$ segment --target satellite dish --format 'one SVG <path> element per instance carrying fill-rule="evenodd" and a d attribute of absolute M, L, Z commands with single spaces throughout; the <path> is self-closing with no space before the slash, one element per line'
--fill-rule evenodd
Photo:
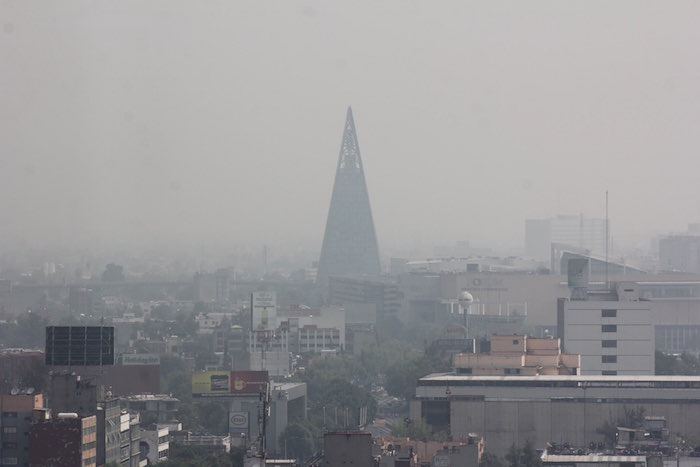
<path fill-rule="evenodd" d="M 19 392 L 20 391 L 16 388 L 13 388 L 11 391 L 11 395 L 17 395 Z"/>
<path fill-rule="evenodd" d="M 31 387 L 27 389 L 26 393 L 29 395 L 33 394 L 35 390 L 35 388 Z"/>

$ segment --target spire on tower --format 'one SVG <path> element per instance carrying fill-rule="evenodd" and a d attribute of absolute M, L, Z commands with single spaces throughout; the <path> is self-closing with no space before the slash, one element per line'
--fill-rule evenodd
<path fill-rule="evenodd" d="M 362 170 L 362 166 L 359 149 L 359 145 L 357 139 L 352 111 L 352 107 L 348 107 L 342 141 L 338 165 L 338 169 L 349 169 L 353 168 Z"/>

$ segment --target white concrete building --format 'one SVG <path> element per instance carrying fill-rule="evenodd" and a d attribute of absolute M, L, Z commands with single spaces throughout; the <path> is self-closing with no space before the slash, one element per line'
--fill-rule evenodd
<path fill-rule="evenodd" d="M 602 293 L 589 292 L 585 300 L 558 299 L 558 334 L 562 339 L 564 351 L 571 354 L 580 354 L 581 358 L 580 375 L 654 375 L 655 366 L 654 329 L 652 319 L 652 302 L 639 300 L 638 287 L 635 283 L 619 283 L 614 291 L 606 291 Z"/>
<path fill-rule="evenodd" d="M 159 462 L 167 460 L 169 451 L 169 430 L 168 426 L 162 425 L 155 425 L 148 428 L 142 429 L 141 434 L 140 446 L 141 458 L 148 458 L 148 464 L 155 464 Z"/>

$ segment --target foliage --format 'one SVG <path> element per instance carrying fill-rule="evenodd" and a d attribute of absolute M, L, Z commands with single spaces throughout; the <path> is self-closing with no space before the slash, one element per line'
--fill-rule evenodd
<path fill-rule="evenodd" d="M 217 434 L 225 434 L 228 430 L 228 420 L 227 415 L 228 411 L 222 402 L 209 400 L 199 401 L 194 401 L 192 397 L 191 377 L 192 373 L 183 359 L 175 356 L 162 355 L 161 360 L 161 390 L 172 395 L 180 400 L 180 405 L 178 411 L 178 417 L 185 428 Z"/>
<path fill-rule="evenodd" d="M 316 430 L 308 422 L 300 421 L 288 424 L 282 433 L 279 438 L 279 448 L 281 452 L 286 452 L 286 457 L 300 460 L 307 459 L 313 454 L 315 445 Z"/>
<path fill-rule="evenodd" d="M 17 316 L 16 322 L 0 323 L 0 342 L 7 348 L 16 347 L 32 349 L 39 349 L 44 347 L 45 333 L 45 327 L 49 325 L 48 319 L 39 313 L 28 311 Z"/>
<path fill-rule="evenodd" d="M 418 379 L 430 373 L 451 371 L 450 364 L 447 359 L 437 355 L 424 355 L 409 360 L 405 360 L 386 370 L 386 377 L 385 388 L 389 394 L 406 399 L 410 399 L 414 395 L 416 383 Z"/>
<path fill-rule="evenodd" d="M 412 439 L 425 440 L 432 440 L 443 441 L 447 439 L 447 434 L 443 432 L 433 434 L 430 429 L 429 425 L 423 419 L 416 421 L 409 419 L 404 419 L 392 426 L 392 435 L 402 437 L 408 437 Z"/>
<path fill-rule="evenodd" d="M 700 375 L 700 359 L 688 353 L 683 352 L 680 356 L 667 354 L 657 350 L 655 354 L 655 373 L 658 375 Z"/>
<path fill-rule="evenodd" d="M 521 448 L 516 447 L 515 444 L 512 444 L 505 456 L 505 459 L 508 467 L 542 467 L 542 463 L 541 459 L 537 454 L 531 441 L 527 440 L 524 446 Z"/>
<path fill-rule="evenodd" d="M 223 435 L 228 433 L 228 410 L 225 404 L 219 401 L 205 401 L 198 404 L 198 415 L 199 423 L 204 427 L 212 434 L 219 434 Z"/>
<path fill-rule="evenodd" d="M 617 427 L 638 428 L 642 426 L 645 418 L 645 409 L 642 405 L 635 408 L 629 408 L 625 406 L 623 416 L 614 421 L 611 413 L 609 418 L 601 426 L 596 429 L 596 432 L 602 436 L 607 447 L 614 448 L 616 441 Z"/>
<path fill-rule="evenodd" d="M 484 452 L 482 455 L 479 467 L 505 467 L 505 465 L 502 458 L 498 457 L 498 456 L 488 452 Z"/>
<path fill-rule="evenodd" d="M 122 266 L 114 263 L 108 263 L 104 271 L 101 276 L 101 280 L 104 282 L 124 282 L 125 278 Z"/>

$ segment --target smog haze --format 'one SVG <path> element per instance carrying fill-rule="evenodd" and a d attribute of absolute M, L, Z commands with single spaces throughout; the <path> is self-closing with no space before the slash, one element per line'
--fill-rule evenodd
<path fill-rule="evenodd" d="M 475 245 L 506 248 L 523 246 L 524 219 L 570 213 L 603 218 L 608 189 L 613 233 L 620 240 L 679 230 L 700 218 L 698 164 L 700 109 L 700 2 L 194 2 L 190 1 L 56 2 L 1 1 L 0 64 L 0 246 L 7 249 L 59 245 L 99 247 L 161 245 L 187 248 L 193 245 L 269 244 L 320 250 L 347 107 L 352 105 L 380 250 L 468 240 Z"/>

